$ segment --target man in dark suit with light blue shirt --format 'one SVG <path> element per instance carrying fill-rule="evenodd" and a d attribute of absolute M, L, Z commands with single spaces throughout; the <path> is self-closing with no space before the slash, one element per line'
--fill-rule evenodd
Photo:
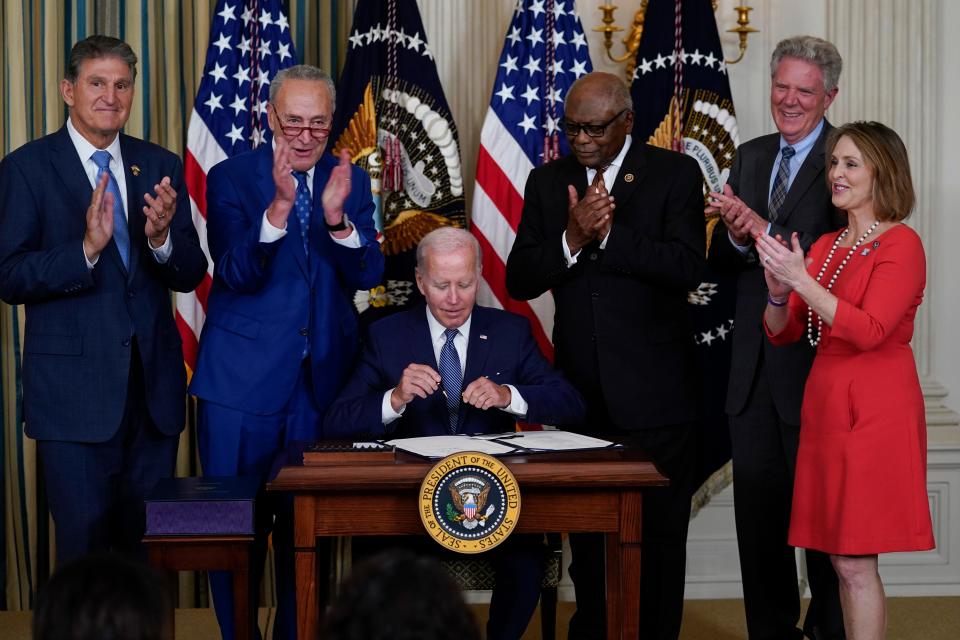
<path fill-rule="evenodd" d="M 428 304 L 398 313 L 371 325 L 360 362 L 337 401 L 331 407 L 324 422 L 327 436 L 350 437 L 362 434 L 378 436 L 409 437 L 435 435 L 496 433 L 515 430 L 516 420 L 563 425 L 582 421 L 586 408 L 579 393 L 546 360 L 539 351 L 526 319 L 508 312 L 475 305 L 481 269 L 479 244 L 466 230 L 447 227 L 428 233 L 418 245 L 416 281 Z M 486 638 L 498 639 L 520 638 L 538 602 L 542 568 L 539 539 L 518 535 L 507 540 L 491 557 L 497 574 Z"/>
<path fill-rule="evenodd" d="M 187 292 L 199 284 L 208 266 L 193 225 L 180 159 L 158 146 L 119 133 L 129 115 L 134 92 L 137 57 L 125 42 L 105 36 L 92 36 L 74 45 L 60 89 L 70 113 L 64 128 L 13 151 L 0 164 L 0 299 L 25 306 L 23 389 L 26 434 L 37 441 L 56 532 L 57 562 L 63 563 L 91 551 L 111 548 L 139 555 L 144 526 L 143 498 L 158 480 L 173 474 L 179 435 L 185 421 L 185 374 L 180 341 L 171 310 L 170 290 Z"/>
<path fill-rule="evenodd" d="M 779 42 L 771 58 L 771 110 L 778 132 L 748 141 L 738 148 L 724 193 L 714 193 L 706 213 L 720 212 L 724 224 L 715 226 L 709 258 L 714 266 L 737 275 L 737 297 L 726 410 L 730 417 L 736 524 L 749 640 L 812 638 L 822 640 L 844 637 L 836 576 L 825 553 L 807 551 L 807 570 L 812 596 L 802 631 L 797 626 L 800 608 L 794 551 L 787 543 L 803 389 L 815 352 L 803 341 L 777 348 L 768 341 L 761 322 L 769 294 L 752 239 L 763 232 L 788 240 L 795 231 L 805 251 L 821 235 L 840 226 L 825 179 L 824 143 L 831 127 L 824 114 L 836 96 L 842 61 L 833 44 L 812 36 L 798 36 Z"/>
<path fill-rule="evenodd" d="M 207 181 L 207 232 L 215 269 L 191 392 L 198 396 L 198 438 L 203 474 L 210 476 L 266 476 L 277 453 L 291 442 L 322 439 L 321 421 L 323 413 L 339 391 L 359 350 L 359 332 L 352 292 L 379 284 L 385 262 L 376 238 L 369 175 L 351 163 L 345 151 L 339 159 L 326 152 L 335 102 L 335 88 L 329 75 L 313 66 L 299 65 L 279 71 L 271 83 L 268 118 L 274 142 L 226 160 L 210 169 Z M 288 496 L 264 495 L 258 503 L 254 571 L 262 567 L 267 535 L 272 529 L 275 554 L 278 609 L 273 638 L 293 638 L 296 634 L 292 538 L 292 504 Z M 229 574 L 217 571 L 211 578 L 216 612 L 224 639 L 233 638 L 232 586 Z"/>

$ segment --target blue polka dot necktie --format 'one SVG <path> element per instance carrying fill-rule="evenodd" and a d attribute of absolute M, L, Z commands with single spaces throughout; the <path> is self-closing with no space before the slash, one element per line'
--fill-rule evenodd
<path fill-rule="evenodd" d="M 786 145 L 781 151 L 781 158 L 777 173 L 772 188 L 768 206 L 769 220 L 775 222 L 786 197 L 789 185 L 790 169 L 790 160 L 795 154 L 795 148 Z"/>
<path fill-rule="evenodd" d="M 449 422 L 449 430 L 451 434 L 456 434 L 458 425 L 458 418 L 462 392 L 462 373 L 459 355 L 455 346 L 454 339 L 460 333 L 458 329 L 445 329 L 446 341 L 440 350 L 439 365 L 442 389 L 445 396 Z"/>
<path fill-rule="evenodd" d="M 122 199 L 117 181 L 109 166 L 112 156 L 108 151 L 98 150 L 93 153 L 91 158 L 98 167 L 96 179 L 98 184 L 105 172 L 109 177 L 105 190 L 113 195 L 113 216 L 114 222 L 113 239 L 119 252 L 125 268 L 129 268 L 130 244 L 128 224 L 124 211 Z"/>
<path fill-rule="evenodd" d="M 295 209 L 300 225 L 301 238 L 304 252 L 309 258 L 309 227 L 312 208 L 312 198 L 307 183 L 307 172 L 294 171 L 293 174 L 297 182 Z"/>

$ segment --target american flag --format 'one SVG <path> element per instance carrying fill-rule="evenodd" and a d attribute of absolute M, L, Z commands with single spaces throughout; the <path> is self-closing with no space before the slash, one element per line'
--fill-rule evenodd
<path fill-rule="evenodd" d="M 504 308 L 528 317 L 540 347 L 551 358 L 553 350 L 551 340 L 554 310 L 552 295 L 548 292 L 536 299 L 524 302 L 510 299 L 505 286 L 505 264 L 515 238 L 522 211 L 524 189 L 528 174 L 537 165 L 569 153 L 569 147 L 556 126 L 563 114 L 563 101 L 570 86 L 576 79 L 592 70 L 587 43 L 573 0 L 519 0 L 503 46 L 490 105 L 482 128 L 473 205 L 471 230 L 480 243 L 483 254 L 483 285 L 479 296 L 481 304 Z"/>
<path fill-rule="evenodd" d="M 268 140 L 267 108 L 270 81 L 280 69 L 295 64 L 295 54 L 288 21 L 279 0 L 219 0 L 211 27 L 208 50 L 201 81 L 188 125 L 187 146 L 184 163 L 187 188 L 190 196 L 193 220 L 209 263 L 207 275 L 194 293 L 176 295 L 176 322 L 183 341 L 184 360 L 190 376 L 195 368 L 199 336 L 203 324 L 214 265 L 206 243 L 206 175 L 213 166 L 224 159 L 255 148 Z"/>

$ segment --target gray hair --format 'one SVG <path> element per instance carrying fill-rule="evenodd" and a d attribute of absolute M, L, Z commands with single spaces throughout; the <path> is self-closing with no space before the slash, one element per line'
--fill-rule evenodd
<path fill-rule="evenodd" d="M 802 60 L 815 65 L 820 69 L 823 77 L 824 91 L 828 93 L 834 90 L 838 85 L 842 69 L 842 59 L 836 47 L 830 42 L 817 37 L 804 35 L 788 38 L 779 42 L 772 54 L 770 63 L 771 77 L 775 75 L 782 58 L 793 58 Z"/>
<path fill-rule="evenodd" d="M 571 84 L 568 95 L 579 85 L 583 85 L 587 87 L 584 91 L 591 89 L 596 92 L 599 84 L 599 90 L 609 98 L 613 104 L 613 109 L 617 111 L 626 110 L 633 111 L 633 102 L 629 87 L 619 76 L 603 72 L 592 72 L 581 77 Z"/>
<path fill-rule="evenodd" d="M 336 91 L 333 79 L 328 73 L 315 66 L 302 64 L 285 68 L 278 72 L 271 82 L 269 90 L 269 101 L 274 104 L 277 95 L 284 81 L 289 80 L 301 80 L 323 82 L 326 84 L 331 96 L 331 101 L 334 106 L 336 103 Z"/>
<path fill-rule="evenodd" d="M 76 43 L 72 48 L 69 56 L 65 75 L 65 79 L 72 83 L 77 81 L 82 63 L 88 60 L 110 57 L 118 58 L 127 64 L 135 81 L 137 73 L 136 66 L 138 59 L 130 46 L 125 42 L 113 37 L 102 35 L 92 35 Z"/>
<path fill-rule="evenodd" d="M 481 251 L 479 243 L 473 235 L 464 229 L 455 227 L 440 227 L 426 234 L 418 244 L 416 252 L 416 268 L 421 274 L 425 273 L 427 253 L 433 251 L 442 254 L 447 254 L 467 248 L 473 249 L 475 257 L 475 267 L 478 275 L 481 270 Z"/>

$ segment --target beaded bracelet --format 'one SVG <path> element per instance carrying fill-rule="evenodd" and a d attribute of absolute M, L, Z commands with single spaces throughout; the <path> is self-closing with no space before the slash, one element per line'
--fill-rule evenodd
<path fill-rule="evenodd" d="M 767 301 L 771 306 L 778 307 L 782 307 L 787 305 L 789 298 L 784 299 L 781 301 L 779 301 L 774 298 L 768 293 Z"/>

